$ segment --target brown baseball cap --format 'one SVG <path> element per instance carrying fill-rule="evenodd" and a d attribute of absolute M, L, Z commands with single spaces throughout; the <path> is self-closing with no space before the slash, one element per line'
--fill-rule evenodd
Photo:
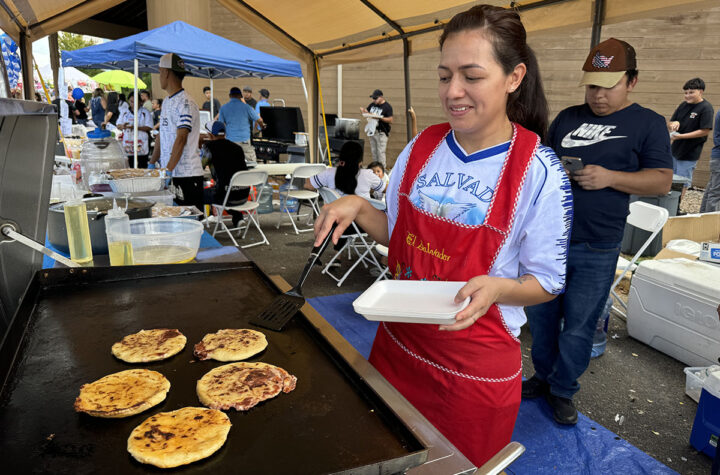
<path fill-rule="evenodd" d="M 584 72 L 579 85 L 593 85 L 605 88 L 611 88 L 615 86 L 625 74 L 626 71 L 637 68 L 635 50 L 631 45 L 614 37 L 600 43 L 592 48 L 582 68 Z"/>

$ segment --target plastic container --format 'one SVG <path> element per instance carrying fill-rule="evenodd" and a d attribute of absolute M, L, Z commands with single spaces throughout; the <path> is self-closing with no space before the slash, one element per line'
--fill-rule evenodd
<path fill-rule="evenodd" d="M 665 260 L 646 260 L 640 263 L 633 276 L 628 298 L 627 327 L 630 336 L 692 367 L 709 366 L 718 363 L 718 349 L 720 345 L 720 322 L 717 315 L 717 308 L 720 301 L 720 266 L 686 259 L 669 259 Z"/>
<path fill-rule="evenodd" d="M 466 283 L 462 282 L 391 280 L 383 280 L 375 283 L 371 286 L 353 302 L 354 310 L 369 320 L 378 321 L 413 323 L 442 324 L 451 324 L 455 322 L 455 315 L 469 304 L 469 298 L 459 304 L 454 303 L 454 298 L 457 293 Z"/>
<path fill-rule="evenodd" d="M 165 184 L 166 178 L 165 176 L 147 176 L 145 177 L 140 177 L 109 180 L 109 184 L 112 191 L 116 193 L 127 193 L 150 192 L 154 192 L 162 190 Z"/>
<path fill-rule="evenodd" d="M 79 198 L 73 198 L 63 205 L 69 251 L 72 260 L 80 264 L 87 264 L 93 261 L 92 246 L 90 235 L 86 204 Z"/>
<path fill-rule="evenodd" d="M 711 457 L 715 457 L 720 433 L 720 370 L 710 372 L 704 381 L 696 414 L 690 438 L 691 445 Z"/>
<path fill-rule="evenodd" d="M 104 175 L 108 170 L 115 169 L 128 168 L 128 161 L 118 141 L 111 137 L 110 132 L 106 130 L 96 129 L 88 134 L 88 139 L 83 145 L 80 157 L 80 161 L 82 174 L 82 179 L 85 187 L 89 189 L 90 180 L 91 175 Z"/>
<path fill-rule="evenodd" d="M 109 210 L 105 218 L 105 226 L 108 245 L 109 260 L 111 266 L 120 266 L 133 265 L 133 255 L 132 248 L 129 237 L 130 233 L 130 220 L 124 209 L 118 207 L 116 200 L 113 200 L 113 208 Z"/>
<path fill-rule="evenodd" d="M 134 220 L 130 221 L 130 235 L 128 236 L 132 246 L 134 264 L 162 264 L 185 263 L 195 259 L 204 229 L 202 222 L 181 218 L 152 218 Z"/>
<path fill-rule="evenodd" d="M 688 367 L 684 368 L 684 372 L 686 375 L 686 380 L 685 393 L 697 403 L 699 401 L 704 382 L 707 378 L 708 374 L 714 371 L 720 370 L 720 366 L 714 365 L 709 367 Z"/>
<path fill-rule="evenodd" d="M 591 354 L 591 358 L 595 358 L 601 356 L 605 351 L 607 343 L 607 333 L 610 314 L 614 300 L 609 295 L 602 313 L 597 321 L 596 328 L 593 338 L 593 345 Z"/>
<path fill-rule="evenodd" d="M 267 214 L 273 212 L 273 202 L 272 204 L 274 190 L 272 186 L 267 184 L 263 184 L 257 188 L 259 197 L 258 204 L 257 212 L 260 214 Z"/>

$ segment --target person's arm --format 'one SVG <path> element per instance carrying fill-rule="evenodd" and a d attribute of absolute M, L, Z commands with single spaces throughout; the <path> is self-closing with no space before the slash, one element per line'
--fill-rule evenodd
<path fill-rule="evenodd" d="M 670 137 L 671 141 L 687 139 L 701 138 L 709 135 L 712 129 L 697 129 L 697 130 L 690 132 L 673 135 Z"/>
<path fill-rule="evenodd" d="M 170 158 L 167 165 L 167 169 L 170 171 L 173 171 L 179 162 L 188 139 L 190 129 L 183 127 L 177 129 L 176 138 L 172 148 Z"/>
<path fill-rule="evenodd" d="M 609 187 L 628 194 L 645 195 L 659 195 L 668 193 L 672 184 L 673 169 L 654 168 L 642 169 L 636 172 L 629 172 L 613 171 L 597 165 L 586 165 L 583 169 L 573 173 L 572 178 L 577 181 L 578 185 L 587 190 L 597 190 Z"/>
<path fill-rule="evenodd" d="M 310 178 L 306 178 L 304 184 L 304 189 L 311 191 L 314 191 L 318 188 L 315 188 L 312 184 L 310 180 Z"/>
<path fill-rule="evenodd" d="M 337 244 L 344 231 L 354 221 L 378 243 L 387 246 L 389 242 L 387 215 L 383 212 L 377 209 L 366 199 L 356 195 L 348 195 L 323 206 L 321 212 L 314 225 L 315 233 L 315 246 L 320 245 L 329 232 L 333 224 L 337 221 L 338 225 L 332 237 L 333 244 Z"/>
<path fill-rule="evenodd" d="M 680 123 L 677 119 L 678 119 L 679 111 L 680 107 L 682 107 L 682 104 L 676 108 L 672 115 L 670 119 L 667 123 L 667 127 L 669 132 L 675 132 L 679 129 Z"/>
<path fill-rule="evenodd" d="M 155 140 L 155 144 L 154 146 L 152 155 L 149 161 L 150 164 L 154 164 L 158 162 L 160 156 L 161 148 L 161 143 L 160 136 L 158 135 Z"/>

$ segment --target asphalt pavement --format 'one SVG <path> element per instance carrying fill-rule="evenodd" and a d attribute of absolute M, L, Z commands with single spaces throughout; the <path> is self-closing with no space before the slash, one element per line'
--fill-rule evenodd
<path fill-rule="evenodd" d="M 591 361 L 589 368 L 580 380 L 581 389 L 574 399 L 579 411 L 679 473 L 705 475 L 710 473 L 711 459 L 694 449 L 688 442 L 697 406 L 685 393 L 684 364 L 651 348 L 627 335 L 625 321 L 614 315 L 610 320 L 607 348 L 604 355 Z M 242 249 L 267 274 L 281 276 L 293 286 L 296 282 L 312 247 L 313 236 L 311 232 L 295 234 L 286 215 L 282 220 L 283 226 L 276 228 L 280 213 L 274 213 L 260 216 L 261 225 L 271 244 Z M 327 275 L 322 275 L 319 267 L 310 274 L 303 288 L 304 295 L 309 298 L 365 290 L 376 278 L 366 269 L 359 265 L 340 288 Z M 533 375 L 533 368 L 530 356 L 531 339 L 529 330 L 524 326 L 521 336 L 525 378 Z M 218 233 L 217 239 L 225 245 L 233 245 L 227 237 Z M 252 228 L 246 238 L 254 241 L 257 237 L 257 232 Z M 345 256 L 340 271 L 344 272 L 350 266 Z M 321 259 L 326 262 L 330 259 L 332 248 Z"/>

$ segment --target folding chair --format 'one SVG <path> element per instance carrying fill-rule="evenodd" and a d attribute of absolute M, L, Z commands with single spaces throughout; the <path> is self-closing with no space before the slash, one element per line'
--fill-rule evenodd
<path fill-rule="evenodd" d="M 377 282 L 384 279 L 390 279 L 390 271 L 388 267 L 384 265 L 384 267 L 374 282 Z M 388 257 L 389 248 L 380 244 L 375 244 L 375 251 L 382 256 Z"/>
<path fill-rule="evenodd" d="M 669 212 L 664 208 L 640 201 L 635 201 L 630 204 L 630 213 L 627 219 L 627 223 L 631 225 L 651 233 L 649 237 L 624 268 L 622 273 L 616 279 L 612 285 L 610 293 L 620 305 L 618 306 L 613 305 L 612 309 L 616 311 L 622 318 L 627 319 L 627 305 L 618 295 L 615 291 L 616 287 L 626 274 L 634 265 L 637 260 L 654 239 L 661 231 L 668 219 Z"/>
<path fill-rule="evenodd" d="M 319 192 L 301 189 L 299 190 L 291 190 L 289 189 L 285 191 L 285 200 L 281 201 L 286 203 L 288 198 L 297 199 L 300 207 L 300 201 L 308 201 L 312 209 L 313 218 L 319 215 L 319 205 L 317 200 L 319 196 Z M 309 178 L 318 174 L 325 170 L 327 166 L 320 164 L 310 164 L 297 167 L 291 176 L 290 183 L 293 183 L 297 179 L 302 179 L 303 183 L 305 179 Z M 295 224 L 293 217 L 286 205 L 283 210 L 288 216 L 296 234 L 312 231 L 313 227 L 299 230 Z M 281 219 L 279 219 L 276 227 L 279 229 L 281 223 Z"/>
<path fill-rule="evenodd" d="M 214 237 L 220 225 L 229 236 L 235 246 L 239 245 L 233 236 L 231 231 L 238 231 L 238 233 L 245 228 L 241 239 L 245 239 L 248 230 L 250 226 L 250 222 L 255 225 L 263 240 L 240 247 L 244 248 L 269 243 L 259 224 L 257 210 L 263 190 L 259 185 L 265 184 L 267 180 L 267 172 L 263 171 L 254 171 L 250 170 L 236 172 L 231 179 L 227 192 L 222 205 L 214 204 L 212 205 L 216 212 L 215 221 L 215 227 L 212 234 Z M 227 204 L 232 188 L 258 186 L 259 192 L 255 200 L 246 202 L 240 205 L 234 206 L 228 206 Z M 223 214 L 225 210 L 240 212 L 246 214 L 250 220 L 245 225 L 230 229 L 225 225 Z"/>
<path fill-rule="evenodd" d="M 369 235 L 359 230 L 354 220 L 343 236 L 346 240 L 345 244 L 336 253 L 326 265 L 323 269 L 321 273 L 326 274 L 336 281 L 339 288 L 353 270 L 361 263 L 366 269 L 369 265 L 374 265 L 381 273 L 384 269 L 377 259 L 372 251 L 376 243 L 375 241 L 366 239 Z M 357 258 L 350 268 L 341 276 L 337 276 L 329 271 L 333 264 L 347 249 L 349 259 L 353 258 L 353 252 Z M 330 188 L 322 187 L 318 190 L 325 204 L 331 203 L 340 197 L 336 191 Z M 379 203 L 384 206 L 384 203 L 380 202 Z"/>

